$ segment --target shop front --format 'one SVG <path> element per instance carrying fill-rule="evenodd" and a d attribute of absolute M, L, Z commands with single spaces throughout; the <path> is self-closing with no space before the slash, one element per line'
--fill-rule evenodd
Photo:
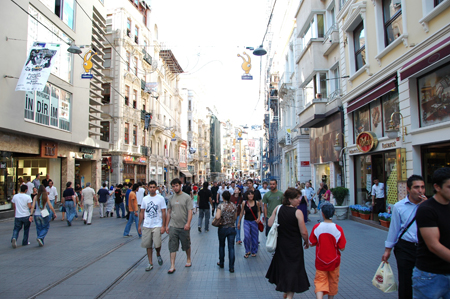
<path fill-rule="evenodd" d="M 143 157 L 123 156 L 123 182 L 134 184 L 139 182 L 143 183 L 147 183 L 147 158 Z"/>

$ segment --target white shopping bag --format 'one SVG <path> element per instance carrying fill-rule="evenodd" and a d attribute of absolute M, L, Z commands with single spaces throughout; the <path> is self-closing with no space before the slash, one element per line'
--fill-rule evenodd
<path fill-rule="evenodd" d="M 394 275 L 391 268 L 389 263 L 382 262 L 378 268 L 372 281 L 372 284 L 383 292 L 388 293 L 397 291 L 397 286 Z"/>

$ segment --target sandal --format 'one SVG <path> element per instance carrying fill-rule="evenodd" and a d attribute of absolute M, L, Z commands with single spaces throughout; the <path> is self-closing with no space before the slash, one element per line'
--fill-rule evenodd
<path fill-rule="evenodd" d="M 253 257 L 254 257 L 258 256 L 255 254 L 250 255 Z"/>
<path fill-rule="evenodd" d="M 245 259 L 249 258 L 249 257 L 251 253 L 247 253 L 244 255 L 244 258 L 247 258 Z"/>
<path fill-rule="evenodd" d="M 172 274 L 177 270 L 175 269 L 169 269 L 168 272 L 168 274 Z"/>

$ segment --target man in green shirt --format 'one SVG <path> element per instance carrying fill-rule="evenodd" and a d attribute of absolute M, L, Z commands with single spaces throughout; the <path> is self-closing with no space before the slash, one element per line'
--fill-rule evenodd
<path fill-rule="evenodd" d="M 265 233 L 267 237 L 269 231 L 271 227 L 268 226 L 268 217 L 270 217 L 277 206 L 282 204 L 283 197 L 283 193 L 277 189 L 277 182 L 275 179 L 271 179 L 270 182 L 270 191 L 265 193 L 265 194 L 262 201 L 264 205 L 264 215 L 266 223 L 266 229 Z"/>

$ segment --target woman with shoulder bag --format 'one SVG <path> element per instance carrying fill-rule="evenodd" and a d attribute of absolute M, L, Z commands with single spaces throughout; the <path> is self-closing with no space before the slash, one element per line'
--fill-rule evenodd
<path fill-rule="evenodd" d="M 309 248 L 308 233 L 304 220 L 303 213 L 296 208 L 300 202 L 301 195 L 300 191 L 294 188 L 288 188 L 284 194 L 284 198 L 281 206 L 274 210 L 268 221 L 269 226 L 273 225 L 276 215 L 278 209 L 278 233 L 276 250 L 266 275 L 269 282 L 276 285 L 276 290 L 285 293 L 283 298 L 293 298 L 294 293 L 300 293 L 308 290 L 310 286 L 304 263 L 304 256 L 302 244 L 302 238 L 304 242 L 303 245 L 305 249 Z"/>
<path fill-rule="evenodd" d="M 260 221 L 261 223 L 260 216 L 261 211 L 260 206 L 260 202 L 254 200 L 254 191 L 250 190 L 246 192 L 247 200 L 242 201 L 241 207 L 240 220 L 245 214 L 244 221 L 244 242 L 246 253 L 243 258 L 248 258 L 249 256 L 256 257 L 258 249 L 258 244 L 259 232 L 258 225 Z M 238 229 L 240 229 L 240 221 L 238 224 Z"/>
<path fill-rule="evenodd" d="M 219 261 L 217 264 L 220 268 L 224 268 L 225 248 L 225 239 L 228 243 L 229 270 L 233 274 L 234 272 L 235 254 L 234 247 L 234 242 L 236 233 L 235 226 L 235 220 L 237 216 L 237 210 L 235 204 L 230 202 L 230 195 L 229 191 L 224 191 L 222 195 L 224 201 L 217 208 L 215 219 L 220 219 L 222 216 L 222 225 L 218 228 L 219 246 Z"/>
<path fill-rule="evenodd" d="M 40 185 L 39 190 L 37 194 L 33 199 L 33 201 L 30 216 L 30 223 L 33 219 L 33 212 L 34 214 L 34 219 L 36 224 L 37 236 L 37 241 L 40 247 L 44 246 L 44 239 L 49 229 L 51 220 L 47 209 L 47 205 L 52 211 L 55 219 L 57 218 L 56 213 L 49 199 L 48 200 L 48 195 L 44 185 Z"/>

